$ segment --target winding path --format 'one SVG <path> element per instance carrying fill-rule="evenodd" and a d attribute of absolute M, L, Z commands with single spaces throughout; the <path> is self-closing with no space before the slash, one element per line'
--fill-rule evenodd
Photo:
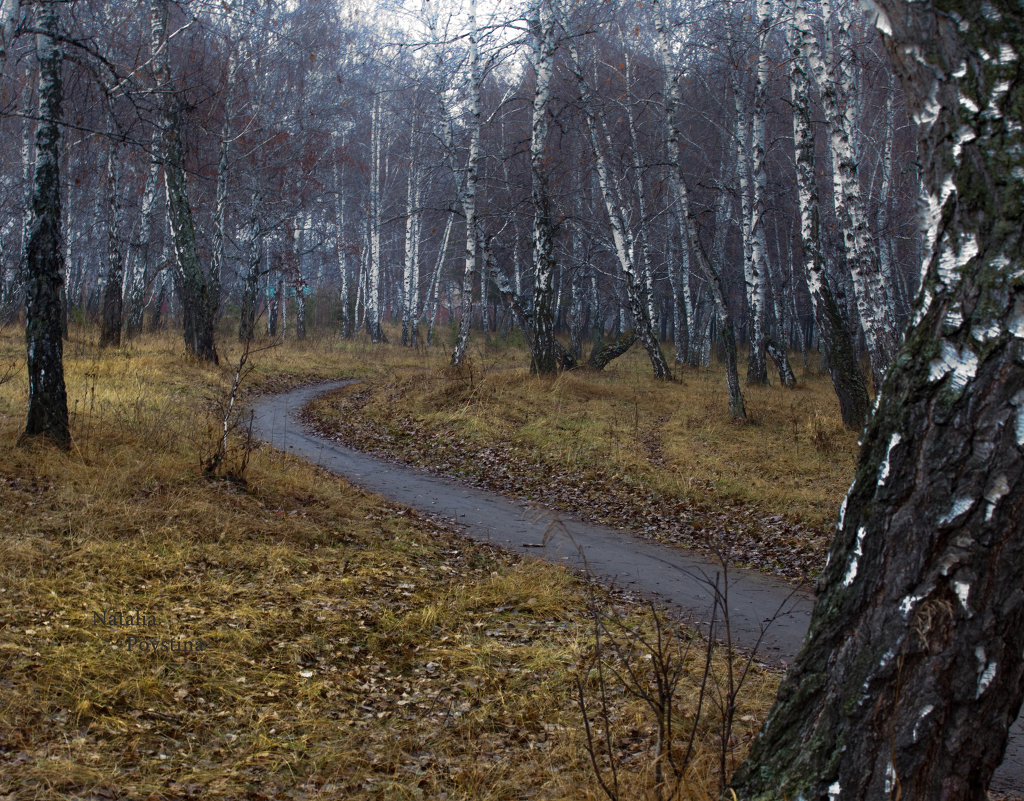
<path fill-rule="evenodd" d="M 616 530 L 558 515 L 560 534 L 546 538 L 555 515 L 538 515 L 529 505 L 414 468 L 356 451 L 311 433 L 297 419 L 298 412 L 315 397 L 355 382 L 351 379 L 301 387 L 289 392 L 262 398 L 254 404 L 254 435 L 279 449 L 306 459 L 363 488 L 409 507 L 454 520 L 470 538 L 586 570 L 601 581 L 679 607 L 700 623 L 710 618 L 715 594 L 714 583 L 722 568 L 710 559 L 673 547 L 642 540 Z M 784 664 L 792 660 L 802 644 L 813 603 L 812 594 L 756 572 L 732 568 L 729 572 L 728 597 L 732 642 L 748 649 L 760 643 L 758 653 L 767 661 Z M 1013 726 L 1004 760 L 994 777 L 991 789 L 1006 793 L 1024 794 L 1024 726 L 1020 717 Z"/>

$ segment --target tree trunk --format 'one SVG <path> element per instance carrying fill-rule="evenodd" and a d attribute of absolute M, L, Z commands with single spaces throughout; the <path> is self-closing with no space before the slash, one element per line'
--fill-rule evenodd
<path fill-rule="evenodd" d="M 181 303 L 186 350 L 200 361 L 219 363 L 213 334 L 218 300 L 215 286 L 200 263 L 193 216 L 187 192 L 183 149 L 179 132 L 179 112 L 170 79 L 167 27 L 167 0 L 153 0 L 150 7 L 151 21 L 151 46 L 159 100 L 159 122 L 162 138 L 162 153 L 168 216 L 174 248 L 174 273 Z"/>
<path fill-rule="evenodd" d="M 587 361 L 587 366 L 599 372 L 613 360 L 626 353 L 638 339 L 635 329 L 630 329 L 623 333 L 613 342 L 601 347 L 594 347 Z"/>
<path fill-rule="evenodd" d="M 815 165 L 815 147 L 810 106 L 810 81 L 803 55 L 811 48 L 805 38 L 811 33 L 807 24 L 796 24 L 787 33 L 789 47 L 792 52 L 791 75 L 797 190 L 801 219 L 804 269 L 817 325 L 824 349 L 833 386 L 837 396 L 844 425 L 857 431 L 863 426 L 869 406 L 867 389 L 857 360 L 853 342 L 843 317 L 829 287 L 821 244 L 819 199 Z M 795 13 L 805 13 L 799 2 Z"/>
<path fill-rule="evenodd" d="M 796 23 L 807 46 L 806 57 L 821 94 L 831 143 L 835 208 L 853 283 L 857 311 L 867 344 L 876 388 L 880 386 L 885 372 L 894 356 L 899 341 L 892 313 L 886 302 L 889 295 L 884 286 L 875 243 L 872 239 L 858 174 L 858 165 L 854 147 L 853 97 L 854 91 L 852 74 L 843 59 L 843 54 L 833 51 L 828 65 L 822 56 L 817 37 L 811 27 L 806 0 L 797 0 L 794 7 Z M 851 39 L 850 21 L 841 13 L 835 26 L 843 45 Z M 826 17 L 826 44 L 831 41 L 831 28 Z"/>
<path fill-rule="evenodd" d="M 119 148 L 112 141 L 108 151 L 107 175 L 108 179 L 107 239 L 108 243 L 106 279 L 102 300 L 99 348 L 119 347 L 121 343 L 121 336 L 123 309 L 123 287 L 124 277 L 119 234 L 120 214 L 118 168 Z"/>
<path fill-rule="evenodd" d="M 405 254 L 402 287 L 402 323 L 401 342 L 403 346 L 416 347 L 416 319 L 419 301 L 419 255 L 420 239 L 422 183 L 418 160 L 415 123 L 410 129 L 410 160 L 407 179 L 407 188 L 405 246 Z"/>
<path fill-rule="evenodd" d="M 470 139 L 463 194 L 463 204 L 466 220 L 466 238 L 465 261 L 461 291 L 461 313 L 457 340 L 451 359 L 452 366 L 460 366 L 465 361 L 472 318 L 473 301 L 473 287 L 476 269 L 478 235 L 477 226 L 477 185 L 480 157 L 480 139 L 482 119 L 482 100 L 481 95 L 483 79 L 478 40 L 476 12 L 476 0 L 470 0 L 470 31 L 469 35 L 470 55 Z"/>
<path fill-rule="evenodd" d="M 641 286 L 642 276 L 638 275 L 634 258 L 635 240 L 626 225 L 620 193 L 613 183 L 614 179 L 605 156 L 607 140 L 607 133 L 597 118 L 592 89 L 587 84 L 582 73 L 582 65 L 576 47 L 570 38 L 569 47 L 576 79 L 583 96 L 583 109 L 592 150 L 594 154 L 597 179 L 611 230 L 614 250 L 624 278 L 628 305 L 639 340 L 647 352 L 656 379 L 671 380 L 672 375 L 656 338 Z"/>
<path fill-rule="evenodd" d="M 1024 85 L 1015 80 L 1023 53 L 1024 10 L 1016 3 L 907 4 L 876 0 L 876 24 L 893 38 L 890 48 L 919 125 L 932 241 L 915 323 L 883 385 L 877 407 L 864 434 L 856 478 L 843 507 L 804 648 L 780 688 L 777 703 L 732 786 L 739 799 L 899 799 L 911 801 L 982 801 L 1024 697 L 1024 361 L 1024 221 L 1019 160 L 1024 140 Z"/>
<path fill-rule="evenodd" d="M 364 297 L 365 319 L 367 330 L 373 343 L 379 343 L 383 336 L 381 325 L 382 317 L 381 286 L 381 245 L 380 241 L 381 213 L 381 173 L 382 103 L 379 93 L 375 96 L 371 124 L 371 135 L 370 198 L 370 207 L 368 223 L 369 249 L 369 268 L 366 274 L 366 284 Z"/>
<path fill-rule="evenodd" d="M 243 343 L 251 342 L 255 337 L 255 328 L 261 266 L 263 260 L 260 218 L 261 195 L 258 190 L 253 194 L 246 234 L 246 273 L 241 302 L 239 332 L 239 341 Z"/>
<path fill-rule="evenodd" d="M 776 366 L 782 385 L 788 388 L 792 388 L 796 386 L 796 380 L 787 355 L 786 349 L 770 337 L 765 337 L 765 348 L 767 353 L 772 359 Z"/>
<path fill-rule="evenodd" d="M 738 377 L 734 326 L 726 304 L 721 274 L 708 257 L 699 239 L 690 208 L 688 187 L 683 172 L 683 162 L 681 150 L 681 133 L 674 115 L 680 101 L 679 76 L 671 64 L 669 41 L 664 16 L 659 13 L 657 20 L 658 53 L 665 76 L 666 91 L 665 116 L 667 146 L 666 151 L 669 164 L 669 179 L 675 198 L 675 214 L 682 238 L 682 247 L 694 256 L 708 283 L 714 303 L 717 316 L 722 327 L 726 359 L 726 371 L 730 413 L 740 419 L 747 417 Z M 719 200 L 719 206 L 724 200 L 724 194 Z"/>
<path fill-rule="evenodd" d="M 29 401 L 26 426 L 18 443 L 37 437 L 47 438 L 63 449 L 71 446 L 62 358 L 62 315 L 61 288 L 63 281 L 61 191 L 59 163 L 59 125 L 61 121 L 62 89 L 62 51 L 58 41 L 58 4 L 53 0 L 47 0 L 39 11 L 38 59 L 39 63 L 39 122 L 36 141 L 37 152 L 31 222 L 26 247 L 27 299 L 26 330 Z"/>
<path fill-rule="evenodd" d="M 134 256 L 130 261 L 132 268 L 126 278 L 124 296 L 123 333 L 129 340 L 135 337 L 142 331 L 147 281 L 147 273 L 156 274 L 152 271 L 154 229 L 157 193 L 159 182 L 159 161 L 154 157 L 149 166 L 143 192 L 141 208 L 141 221 L 142 231 L 139 244 L 134 250 Z M 154 154 L 158 152 L 160 139 L 158 131 L 154 131 L 152 146 Z"/>
<path fill-rule="evenodd" d="M 555 373 L 558 368 L 555 337 L 555 313 L 553 293 L 553 278 L 556 266 L 554 252 L 554 229 L 546 168 L 546 146 L 549 125 L 548 108 L 556 45 L 554 25 L 547 0 L 536 0 L 536 15 L 531 22 L 533 33 L 533 66 L 537 77 L 533 101 L 530 151 L 531 179 L 531 196 L 534 214 L 533 237 L 534 271 L 533 320 L 534 324 L 532 369 L 541 375 Z"/>

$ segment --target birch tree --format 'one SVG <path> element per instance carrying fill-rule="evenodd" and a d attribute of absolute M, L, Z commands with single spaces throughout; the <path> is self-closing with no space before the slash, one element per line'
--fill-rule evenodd
<path fill-rule="evenodd" d="M 736 342 L 733 319 L 727 306 L 721 274 L 702 247 L 691 214 L 689 190 L 684 172 L 681 135 L 676 115 L 680 99 L 679 79 L 680 73 L 673 63 L 667 18 L 663 7 L 658 7 L 655 18 L 658 54 L 665 80 L 665 104 L 666 156 L 669 166 L 668 177 L 674 201 L 673 210 L 678 228 L 682 237 L 682 248 L 694 255 L 709 285 L 722 335 L 726 359 L 726 373 L 730 413 L 740 419 L 747 417 L 738 375 Z M 718 200 L 724 204 L 726 199 L 723 192 Z"/>
<path fill-rule="evenodd" d="M 638 339 L 649 355 L 655 379 L 671 379 L 671 372 L 665 360 L 656 337 L 642 290 L 642 281 L 635 264 L 636 241 L 626 222 L 621 195 L 606 155 L 609 144 L 604 126 L 598 116 L 593 89 L 583 74 L 583 64 L 577 47 L 571 38 L 567 43 L 571 58 L 571 65 L 581 96 L 581 104 L 590 146 L 595 159 L 595 171 L 610 229 L 615 255 L 623 276 L 628 304 Z"/>
<path fill-rule="evenodd" d="M 379 91 L 374 94 L 371 122 L 371 139 L 369 205 L 367 222 L 368 244 L 368 270 L 366 274 L 366 288 L 364 300 L 366 326 L 373 343 L 381 342 L 383 336 L 382 326 L 383 310 L 381 299 L 381 229 L 382 207 L 381 186 L 383 122 L 382 99 Z"/>
<path fill-rule="evenodd" d="M 865 202 L 861 190 L 857 158 L 854 146 L 854 77 L 851 67 L 843 60 L 843 51 L 849 49 L 851 19 L 846 4 L 840 0 L 834 26 L 829 25 L 829 2 L 824 2 L 826 43 L 830 45 L 831 58 L 826 61 L 812 26 L 806 3 L 801 0 L 794 5 L 795 22 L 806 48 L 806 56 L 822 99 L 831 146 L 834 202 L 856 298 L 856 307 L 870 356 L 875 387 L 880 387 L 886 370 L 894 357 L 898 339 L 892 312 L 886 302 L 889 295 L 885 288 L 874 241 L 869 226 Z M 835 45 L 831 41 L 833 28 L 840 40 Z"/>
<path fill-rule="evenodd" d="M 856 478 L 844 502 L 803 650 L 780 687 L 776 704 L 732 786 L 739 799 L 873 799 L 898 797 L 906 801 L 983 801 L 1024 695 L 1024 517 L 1024 224 L 1024 85 L 1017 78 L 1024 53 L 1024 9 L 1014 1 L 930 3 L 877 0 L 871 7 L 876 24 L 886 34 L 918 127 L 927 199 L 922 218 L 930 241 L 913 325 L 882 387 L 864 435 Z"/>
<path fill-rule="evenodd" d="M 549 107 L 556 46 L 556 27 L 549 0 L 537 0 L 530 24 L 532 35 L 532 63 L 536 78 L 536 84 L 533 101 L 530 147 L 531 198 L 533 209 L 533 261 L 534 271 L 533 306 L 532 367 L 538 374 L 551 374 L 558 370 L 559 362 L 555 339 L 555 316 L 553 292 L 553 278 L 555 269 L 553 212 L 548 184 L 548 162 L 546 151 L 549 123 Z"/>
<path fill-rule="evenodd" d="M 797 191 L 800 214 L 804 272 L 831 379 L 839 401 L 842 419 L 846 428 L 859 429 L 863 426 L 868 409 L 868 395 L 856 356 L 854 344 L 828 282 L 820 231 L 820 214 L 812 113 L 810 101 L 810 79 L 805 55 L 811 46 L 805 38 L 809 35 L 808 26 L 798 24 L 787 28 L 787 41 L 790 51 L 790 81 L 793 105 L 792 123 L 795 151 Z M 805 0 L 795 0 L 795 14 L 806 14 Z"/>
<path fill-rule="evenodd" d="M 466 230 L 465 259 L 461 291 L 461 312 L 457 339 L 451 358 L 451 366 L 460 366 L 465 361 L 473 310 L 473 287 L 476 271 L 478 237 L 477 212 L 477 183 L 481 157 L 480 142 L 482 119 L 481 91 L 483 76 L 479 45 L 479 31 L 477 25 L 477 0 L 469 0 L 469 114 L 469 145 L 462 196 Z"/>
<path fill-rule="evenodd" d="M 63 372 L 61 287 L 64 279 L 60 163 L 60 129 L 63 97 L 62 74 L 63 53 L 59 38 L 59 4 L 54 0 L 48 0 L 39 7 L 36 49 L 39 68 L 39 121 L 36 137 L 36 163 L 30 222 L 25 252 L 27 280 L 26 318 L 27 363 L 29 382 L 28 420 L 18 443 L 37 437 L 47 438 L 61 448 L 70 447 L 70 437 L 66 391 Z"/>
<path fill-rule="evenodd" d="M 151 54 L 157 93 L 163 167 L 168 215 L 174 251 L 174 274 L 181 302 L 186 350 L 201 361 L 218 362 L 214 338 L 214 322 L 219 299 L 215 282 L 201 264 L 196 239 L 195 225 L 188 195 L 182 142 L 180 136 L 180 111 L 171 81 L 168 33 L 168 0 L 150 0 Z"/>

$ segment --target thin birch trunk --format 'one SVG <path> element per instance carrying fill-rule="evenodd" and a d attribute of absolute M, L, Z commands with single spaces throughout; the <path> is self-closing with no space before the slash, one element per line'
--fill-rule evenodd
<path fill-rule="evenodd" d="M 338 164 L 340 157 L 338 145 L 335 140 L 335 155 L 332 163 L 333 181 L 335 189 L 336 236 L 337 263 L 339 274 L 339 294 L 341 307 L 340 316 L 340 334 L 343 339 L 351 338 L 353 332 L 352 321 L 353 311 L 351 307 L 347 241 L 345 234 L 346 214 L 344 183 L 344 170 L 339 170 Z M 345 139 L 342 135 L 341 148 L 345 148 Z"/>
<path fill-rule="evenodd" d="M 460 366 L 465 362 L 472 319 L 473 301 L 473 286 L 476 272 L 478 229 L 476 214 L 477 185 L 480 157 L 480 140 L 482 116 L 482 68 L 479 48 L 476 12 L 477 6 L 476 0 L 470 0 L 469 10 L 470 84 L 470 139 L 463 194 L 463 205 L 466 219 L 465 262 L 461 292 L 461 313 L 457 339 L 451 358 L 451 366 Z"/>
<path fill-rule="evenodd" d="M 656 379 L 671 380 L 672 376 L 653 330 L 652 323 L 643 296 L 641 285 L 642 277 L 638 275 L 633 257 L 635 242 L 625 223 L 619 196 L 605 156 L 606 136 L 602 134 L 594 106 L 592 92 L 582 73 L 582 65 L 575 44 L 570 41 L 568 45 L 577 82 L 581 92 L 583 109 L 592 150 L 595 156 L 595 165 L 598 183 L 610 225 L 615 253 L 624 278 L 627 300 L 638 338 L 648 354 Z"/>
<path fill-rule="evenodd" d="M 102 300 L 99 348 L 120 347 L 122 330 L 124 267 L 122 261 L 119 227 L 121 215 L 120 211 L 119 162 L 120 149 L 112 138 L 108 149 L 107 172 L 107 255 L 106 278 Z M 109 113 L 113 113 L 112 106 Z"/>
<path fill-rule="evenodd" d="M 454 221 L 453 211 L 448 217 L 432 275 L 430 285 L 425 300 L 422 316 L 426 321 L 428 326 L 427 341 L 428 348 L 432 343 L 432 336 L 435 322 L 442 269 Z"/>
<path fill-rule="evenodd" d="M 239 332 L 239 341 L 243 343 L 251 342 L 255 337 L 255 328 L 261 271 L 261 266 L 263 261 L 262 244 L 263 237 L 260 223 L 261 193 L 257 190 L 253 193 L 246 233 L 246 273 L 242 296 Z"/>
<path fill-rule="evenodd" d="M 401 341 L 403 346 L 416 347 L 416 320 L 419 301 L 419 261 L 422 185 L 422 178 L 417 160 L 417 154 L 415 144 L 415 122 L 410 129 L 410 160 L 407 179 L 407 203 L 405 241 L 405 257 L 402 288 L 402 328 Z"/>
<path fill-rule="evenodd" d="M 178 103 L 171 86 L 168 47 L 167 24 L 168 15 L 167 0 L 152 0 L 150 5 L 151 49 L 159 101 L 159 124 L 162 136 L 163 162 L 168 214 L 175 254 L 175 277 L 180 296 L 186 347 L 190 354 L 202 361 L 218 363 L 214 334 L 215 315 L 219 299 L 216 295 L 218 289 L 200 263 L 193 216 L 188 196 L 183 149 L 179 133 L 180 121 Z"/>
<path fill-rule="evenodd" d="M 151 268 L 159 177 L 160 166 L 156 155 L 159 150 L 159 132 L 154 130 L 151 146 L 152 154 L 143 191 L 140 216 L 141 232 L 138 246 L 134 249 L 131 261 L 131 269 L 126 273 L 124 292 L 124 336 L 130 339 L 138 335 L 142 328 L 145 305 L 146 277 Z"/>
<path fill-rule="evenodd" d="M 659 14 L 657 21 L 658 53 L 665 76 L 665 112 L 667 145 L 666 152 L 670 169 L 668 175 L 675 202 L 675 214 L 682 237 L 682 247 L 694 255 L 708 283 L 722 329 L 726 360 L 726 371 L 730 411 L 734 417 L 745 418 L 746 412 L 738 377 L 734 325 L 726 304 L 721 275 L 704 251 L 696 231 L 691 214 L 688 189 L 683 172 L 680 130 L 676 121 L 676 110 L 680 102 L 679 76 L 671 64 L 670 48 L 664 18 Z M 724 201 L 723 192 L 717 206 L 722 209 Z M 720 227 L 725 221 L 720 218 L 718 222 Z"/>
<path fill-rule="evenodd" d="M 553 298 L 553 279 L 555 268 L 553 223 L 546 162 L 546 146 L 549 126 L 548 111 L 556 45 L 554 24 L 548 0 L 537 0 L 534 19 L 530 22 L 533 29 L 533 65 L 536 77 L 536 85 L 533 102 L 530 150 L 531 176 L 531 197 L 534 213 L 533 236 L 533 264 L 534 268 L 532 354 L 531 370 L 539 374 L 551 374 L 557 372 L 559 365 L 555 342 L 556 313 Z"/>
<path fill-rule="evenodd" d="M 236 78 L 237 60 L 236 49 L 233 44 L 229 44 L 228 72 L 225 99 L 224 119 L 219 143 L 217 176 L 215 196 L 212 255 L 210 274 L 210 289 L 211 297 L 218 306 L 225 260 L 226 234 L 225 230 L 227 209 L 229 178 L 229 155 L 231 132 L 233 98 Z M 217 309 L 213 313 L 216 318 Z"/>
<path fill-rule="evenodd" d="M 371 151 L 369 227 L 369 268 L 366 278 L 366 288 L 364 298 L 366 327 L 373 343 L 380 342 L 383 336 L 381 325 L 382 317 L 382 307 L 380 295 L 381 275 L 381 244 L 380 240 L 381 214 L 381 176 L 382 102 L 379 92 L 374 99 L 371 127 Z"/>

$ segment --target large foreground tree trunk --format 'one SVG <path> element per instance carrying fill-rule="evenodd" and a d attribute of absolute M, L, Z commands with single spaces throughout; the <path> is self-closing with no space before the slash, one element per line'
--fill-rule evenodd
<path fill-rule="evenodd" d="M 856 479 L 845 502 L 803 651 L 781 686 L 777 703 L 733 785 L 739 799 L 901 799 L 905 801 L 982 801 L 1024 696 L 1024 329 L 1024 163 L 1024 84 L 1017 77 L 1024 52 L 1024 8 L 1012 0 L 985 3 L 907 3 L 879 0 L 874 12 L 881 30 L 892 33 L 892 51 L 919 124 L 929 202 L 925 220 L 932 242 L 915 323 L 885 382 L 865 434 Z"/>
<path fill-rule="evenodd" d="M 31 218 L 26 247 L 27 288 L 26 307 L 26 334 L 29 383 L 29 403 L 26 427 L 18 442 L 39 436 L 48 438 L 62 448 L 70 446 L 68 412 L 62 360 L 62 332 L 63 328 L 61 290 L 64 275 L 59 157 L 59 125 L 61 117 L 62 91 L 61 73 L 62 53 L 57 37 L 58 21 L 58 5 L 52 1 L 44 4 L 39 11 L 40 34 L 37 41 L 40 73 L 39 92 L 39 126 L 37 132 L 37 155 Z"/>

